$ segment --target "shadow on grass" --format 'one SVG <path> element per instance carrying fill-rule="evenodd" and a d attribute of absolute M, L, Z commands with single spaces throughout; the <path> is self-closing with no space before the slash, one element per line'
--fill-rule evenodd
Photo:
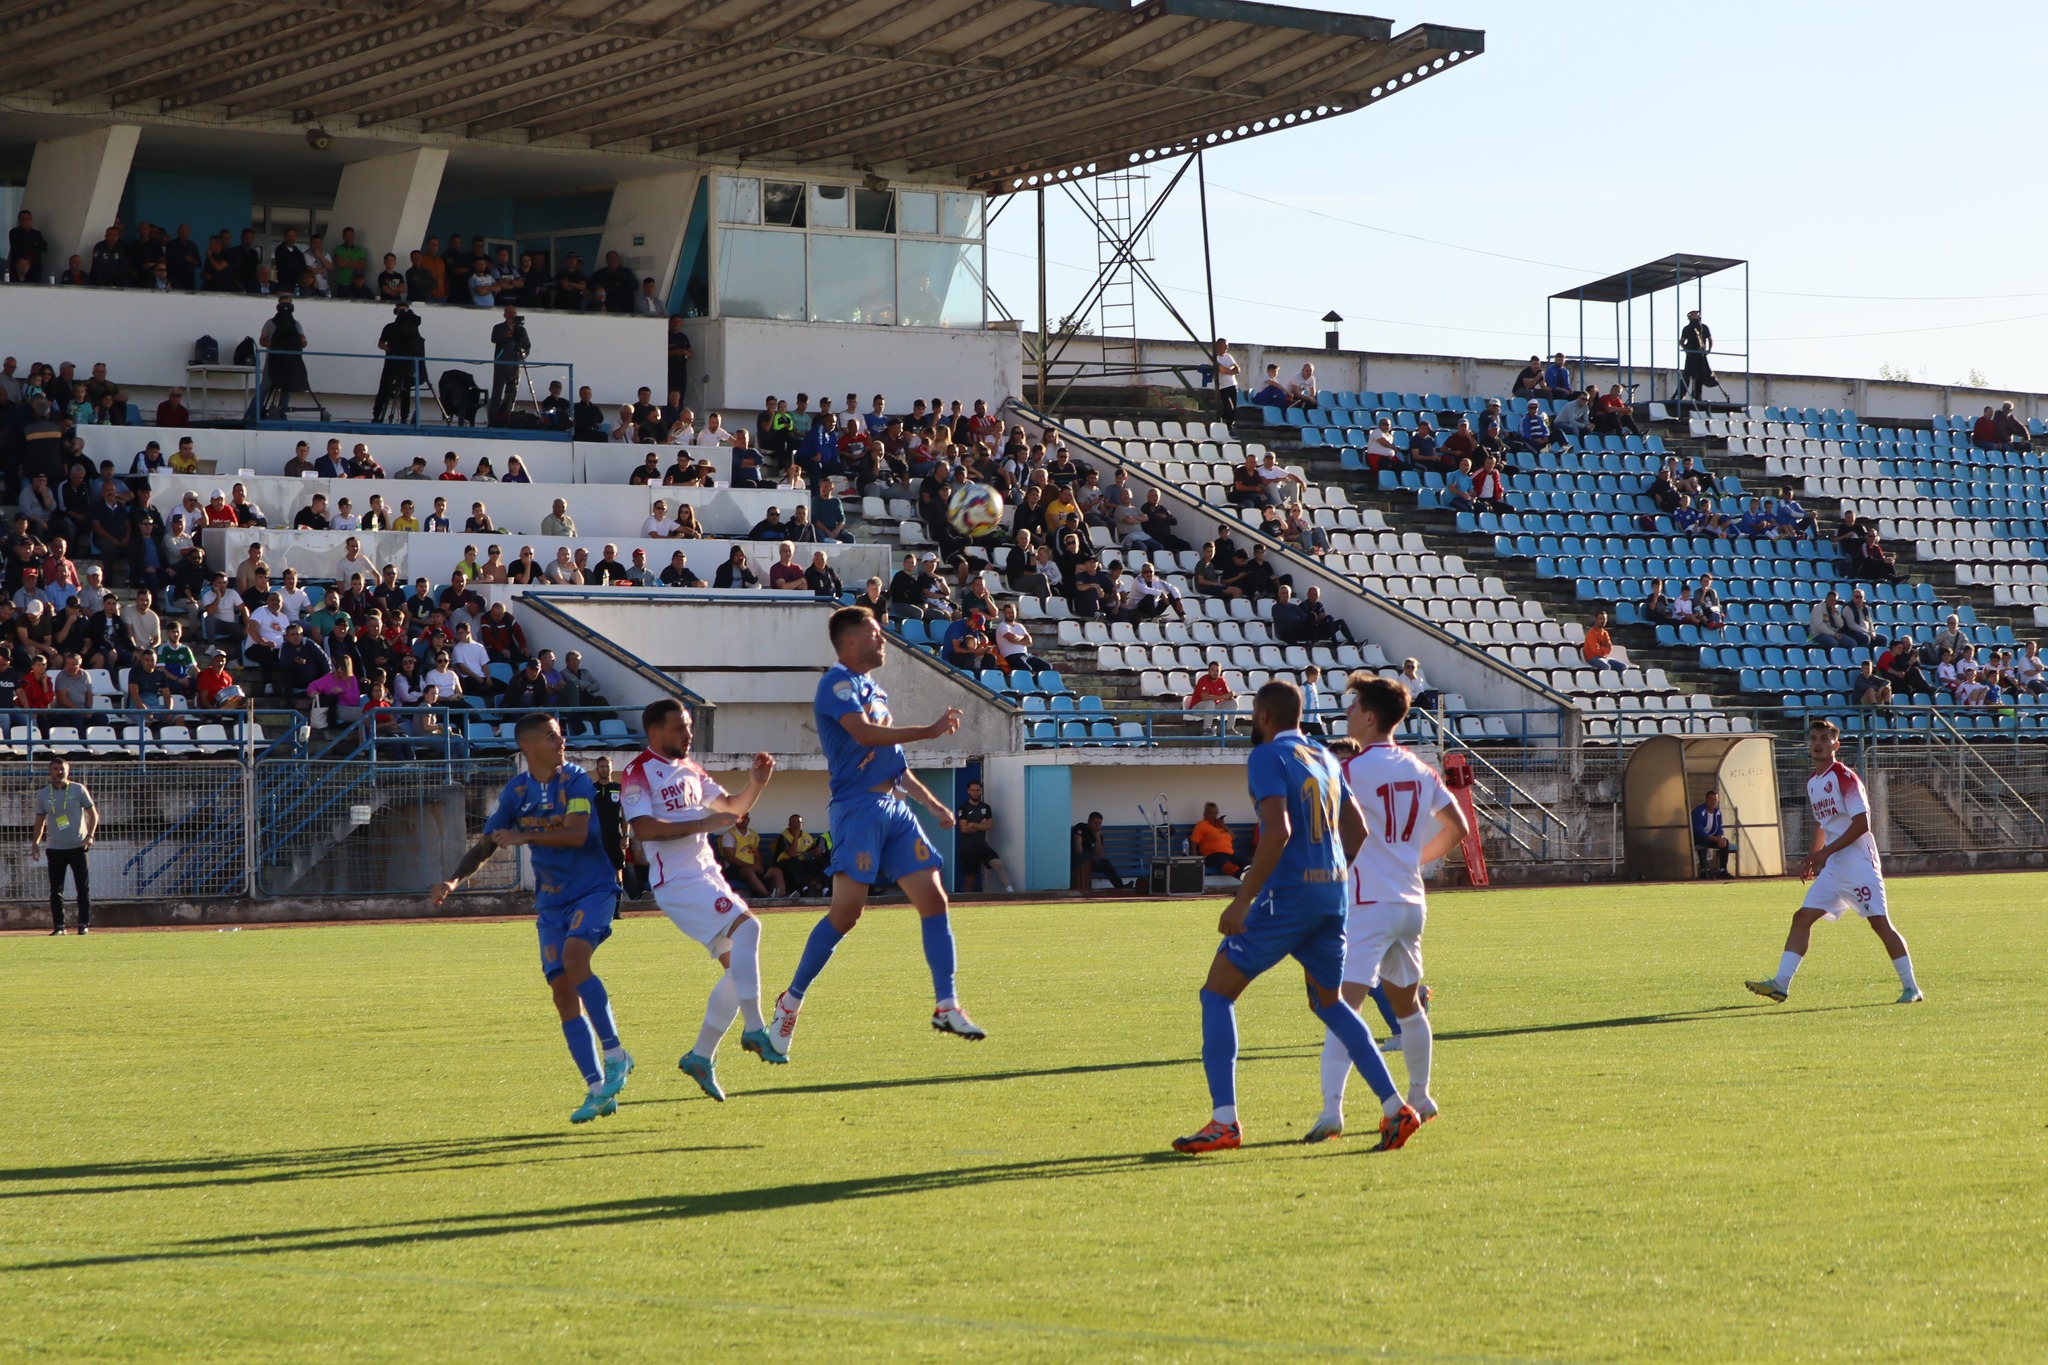
<path fill-rule="evenodd" d="M 773 1085 L 754 1090 L 744 1089 L 729 1095 L 729 1100 L 766 1099 L 781 1096 L 838 1093 L 1012 1081 L 1192 1066 L 1200 1065 L 1199 1054 L 1179 1057 L 1041 1068 L 1032 1068 L 788 1085 Z M 1319 1056 L 1319 1049 L 1297 1045 L 1284 1045 L 1240 1049 L 1240 1063 Z M 635 1104 L 678 1104 L 708 1101 L 708 1097 L 695 1094 L 662 1099 L 635 1099 Z"/>
<path fill-rule="evenodd" d="M 1163 1168 L 1190 1166 L 1189 1160 L 1168 1150 L 1026 1161 L 722 1191 L 693 1193 L 482 1214 L 458 1215 L 346 1227 L 323 1227 L 189 1239 L 161 1251 L 74 1257 L 15 1264 L 0 1273 L 17 1273 L 136 1263 L 359 1249 L 645 1224 L 681 1223 L 726 1214 L 766 1213 L 846 1201 L 922 1194 L 1019 1181 L 1045 1181 L 1118 1175 Z"/>
<path fill-rule="evenodd" d="M 552 1132 L 360 1145 L 176 1159 L 97 1162 L 0 1170 L 0 1187 L 62 1181 L 120 1182 L 64 1185 L 56 1188 L 0 1188 L 0 1200 L 160 1191 L 326 1179 L 342 1179 L 414 1171 L 454 1171 L 612 1157 L 733 1150 L 723 1145 L 656 1149 L 637 1146 L 615 1150 L 593 1150 L 632 1136 L 627 1134 L 579 1134 Z M 554 1152 L 574 1144 L 574 1152 Z"/>
<path fill-rule="evenodd" d="M 1799 1016 L 1820 1013 L 1890 1007 L 1887 1002 L 1869 1002 L 1862 1004 L 1783 1009 L 1760 1003 L 1736 1003 L 1693 1010 L 1489 1029 L 1434 1031 L 1434 1037 L 1438 1042 L 1471 1040 L 1694 1022 L 1710 1022 L 1731 1014 L 1755 1018 L 1771 1016 Z"/>

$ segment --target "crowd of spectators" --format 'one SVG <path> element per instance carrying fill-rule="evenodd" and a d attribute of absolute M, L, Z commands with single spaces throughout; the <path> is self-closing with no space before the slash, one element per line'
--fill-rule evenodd
<path fill-rule="evenodd" d="M 189 224 L 111 223 L 89 253 L 56 260 L 30 209 L 23 209 L 9 235 L 7 276 L 14 283 L 291 297 L 325 297 L 490 308 L 512 305 L 526 309 L 666 316 L 668 307 L 653 278 L 636 276 L 613 250 L 594 268 L 572 251 L 556 264 L 545 253 L 490 246 L 486 234 L 451 235 L 445 247 L 438 236 L 430 236 L 402 262 L 394 252 L 373 260 L 350 226 L 332 244 L 318 231 L 302 240 L 298 228 L 286 227 L 273 245 L 260 245 L 256 228 L 221 229 L 200 241 Z"/>

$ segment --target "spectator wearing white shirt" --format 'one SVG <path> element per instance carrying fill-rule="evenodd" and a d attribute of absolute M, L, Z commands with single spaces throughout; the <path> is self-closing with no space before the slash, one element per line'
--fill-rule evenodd
<path fill-rule="evenodd" d="M 1304 734 L 1314 736 L 1326 735 L 1328 730 L 1325 718 L 1333 709 L 1322 688 L 1323 669 L 1311 663 L 1303 671 L 1300 683 L 1302 706 L 1300 727 Z"/>
<path fill-rule="evenodd" d="M 1019 619 L 1016 603 L 1005 603 L 1001 609 L 1001 617 L 994 627 L 993 637 L 1000 663 L 1006 674 L 1020 667 L 1035 673 L 1047 670 L 1052 666 L 1029 652 L 1034 639 L 1029 630 Z"/>
<path fill-rule="evenodd" d="M 1313 409 L 1317 404 L 1320 391 L 1313 364 L 1305 362 L 1296 376 L 1287 384 L 1289 405 L 1307 410 Z"/>
<path fill-rule="evenodd" d="M 330 524 L 331 529 L 341 531 L 356 531 L 359 526 L 359 519 L 353 512 L 351 499 L 343 497 L 338 500 L 335 513 Z"/>
<path fill-rule="evenodd" d="M 337 581 L 344 582 L 353 574 L 360 573 L 366 582 L 376 582 L 381 576 L 380 570 L 363 552 L 358 538 L 352 534 L 344 541 L 344 553 L 337 562 L 331 577 Z"/>
<path fill-rule="evenodd" d="M 298 621 L 311 609 L 310 594 L 301 586 L 297 569 L 286 568 L 276 593 L 289 620 Z"/>
<path fill-rule="evenodd" d="M 1365 456 L 1368 468 L 1375 472 L 1385 469 L 1399 470 L 1407 467 L 1407 462 L 1396 444 L 1394 423 L 1392 417 L 1382 417 L 1376 426 L 1368 433 Z"/>
<path fill-rule="evenodd" d="M 1157 573 L 1152 562 L 1146 562 L 1140 569 L 1138 577 L 1129 584 L 1125 594 L 1125 615 L 1130 621 L 1156 619 L 1170 610 L 1181 620 L 1186 620 L 1185 606 L 1178 588 Z"/>
<path fill-rule="evenodd" d="M 698 433 L 693 444 L 702 447 L 713 447 L 730 446 L 733 441 L 734 433 L 724 428 L 720 413 L 713 411 L 707 415 L 705 428 Z"/>
<path fill-rule="evenodd" d="M 463 695 L 460 677 L 452 668 L 452 655 L 446 648 L 435 653 L 431 664 L 421 677 L 423 694 L 429 689 L 438 689 L 440 700 L 451 702 Z"/>
<path fill-rule="evenodd" d="M 1218 337 L 1214 342 L 1212 364 L 1217 392 L 1220 418 L 1227 424 L 1235 422 L 1238 397 L 1240 366 L 1229 349 L 1226 338 Z"/>
<path fill-rule="evenodd" d="M 486 648 L 475 639 L 470 623 L 463 621 L 454 626 L 454 643 L 446 650 L 452 669 L 459 677 L 462 690 L 469 694 L 489 698 L 495 689 L 489 676 L 489 658 Z M 430 673 L 429 680 L 434 680 Z"/>
<path fill-rule="evenodd" d="M 1258 470 L 1260 477 L 1272 492 L 1276 501 L 1286 501 L 1285 489 L 1276 485 L 1294 484 L 1294 497 L 1299 498 L 1307 486 L 1304 479 L 1280 466 L 1276 455 L 1269 451 L 1264 456 Z"/>
<path fill-rule="evenodd" d="M 1429 684 L 1417 659 L 1410 657 L 1403 660 L 1398 674 L 1394 680 L 1401 683 L 1408 688 L 1414 708 L 1418 710 L 1433 710 L 1440 699 L 1440 693 Z"/>
<path fill-rule="evenodd" d="M 651 513 L 643 522 L 640 534 L 643 538 L 658 539 L 674 538 L 679 530 L 676 521 L 669 515 L 668 504 L 665 499 L 657 499 L 652 505 Z"/>

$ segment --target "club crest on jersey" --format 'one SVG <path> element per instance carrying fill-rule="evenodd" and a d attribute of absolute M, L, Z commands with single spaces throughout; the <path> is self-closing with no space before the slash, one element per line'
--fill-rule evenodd
<path fill-rule="evenodd" d="M 834 686 L 834 695 L 843 700 L 850 699 L 852 692 L 851 682 L 843 681 Z"/>
<path fill-rule="evenodd" d="M 733 901 L 727 897 L 721 896 L 716 899 L 714 906 L 716 913 L 723 914 L 730 912 L 733 907 Z"/>

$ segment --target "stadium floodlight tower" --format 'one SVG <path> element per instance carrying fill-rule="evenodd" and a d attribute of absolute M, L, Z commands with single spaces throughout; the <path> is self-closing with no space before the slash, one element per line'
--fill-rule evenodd
<path fill-rule="evenodd" d="M 1619 382 L 1630 392 L 1637 386 L 1636 303 L 1642 301 L 1647 340 L 1643 379 L 1653 381 L 1658 371 L 1657 295 L 1669 290 L 1671 296 L 1670 371 L 1674 378 L 1669 397 L 1674 404 L 1682 396 L 1686 359 L 1681 342 L 1685 325 L 1686 285 L 1692 285 L 1692 308 L 1706 312 L 1703 300 L 1704 278 L 1741 267 L 1742 350 L 1733 350 L 1716 341 L 1710 360 L 1732 359 L 1741 361 L 1742 407 L 1749 406 L 1751 371 L 1749 262 L 1743 259 L 1676 253 L 1552 294 L 1546 301 L 1546 355 L 1555 354 L 1554 309 L 1559 301 L 1577 303 L 1579 342 L 1575 365 L 1580 387 L 1585 386 L 1587 365 L 1611 365 Z M 1586 354 L 1586 304 L 1611 304 L 1614 311 L 1614 355 L 1597 357 Z M 1725 375 L 1716 366 L 1714 387 L 1723 393 L 1723 402 L 1734 406 Z"/>

